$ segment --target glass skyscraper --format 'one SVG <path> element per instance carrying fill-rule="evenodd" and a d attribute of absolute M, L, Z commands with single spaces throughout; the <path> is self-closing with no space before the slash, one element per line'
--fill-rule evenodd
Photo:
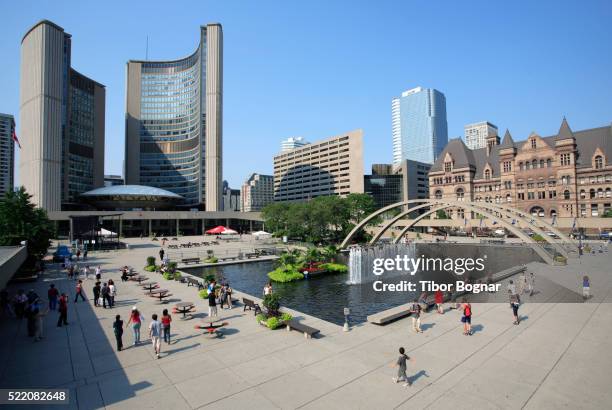
<path fill-rule="evenodd" d="M 406 91 L 392 100 L 392 126 L 393 148 L 393 165 L 399 165 L 402 161 L 407 159 L 431 164 L 435 161 L 446 145 L 448 141 L 446 110 L 446 102 L 444 94 L 434 89 L 418 87 Z"/>
<path fill-rule="evenodd" d="M 200 45 L 194 53 L 183 59 L 168 61 L 128 61 L 127 72 L 126 158 L 126 183 L 156 187 L 181 195 L 188 206 L 202 208 L 208 211 L 217 211 L 222 209 L 221 141 L 222 123 L 222 28 L 218 23 L 200 27 Z"/>

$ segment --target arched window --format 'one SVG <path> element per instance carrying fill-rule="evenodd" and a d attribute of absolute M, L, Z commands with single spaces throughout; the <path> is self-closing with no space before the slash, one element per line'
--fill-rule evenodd
<path fill-rule="evenodd" d="M 547 169 L 548 168 L 552 167 L 552 161 L 550 158 L 546 160 Z"/>
<path fill-rule="evenodd" d="M 434 195 L 435 197 L 435 199 L 442 199 L 442 191 L 440 190 L 436 190 Z"/>
<path fill-rule="evenodd" d="M 491 171 L 488 169 L 486 169 L 484 175 L 486 180 L 489 180 L 491 177 Z"/>
<path fill-rule="evenodd" d="M 532 168 L 535 169 L 537 168 L 537 164 L 538 164 L 537 160 L 533 159 L 532 162 Z"/>
<path fill-rule="evenodd" d="M 463 201 L 464 197 L 464 189 L 462 188 L 458 188 L 456 191 L 456 197 L 458 201 Z"/>
<path fill-rule="evenodd" d="M 590 195 L 589 194 L 590 199 L 594 199 L 596 197 L 596 193 L 595 189 L 590 189 L 589 193 Z"/>
<path fill-rule="evenodd" d="M 585 190 L 581 190 L 580 193 L 580 199 L 586 199 L 586 194 Z"/>
<path fill-rule="evenodd" d="M 550 212 L 550 217 L 553 218 L 557 216 L 557 211 L 553 209 Z"/>
<path fill-rule="evenodd" d="M 597 194 L 598 198 L 603 198 L 604 196 L 604 192 L 602 188 L 600 188 L 597 190 Z"/>
<path fill-rule="evenodd" d="M 539 164 L 540 168 L 544 168 L 545 161 L 542 159 L 539 161 Z"/>
<path fill-rule="evenodd" d="M 506 202 L 510 203 L 511 201 L 512 203 L 512 198 L 510 194 L 507 194 L 506 197 Z"/>
<path fill-rule="evenodd" d="M 569 200 L 570 198 L 570 192 L 569 190 L 565 190 L 564 193 L 564 198 L 565 200 Z"/>
<path fill-rule="evenodd" d="M 599 169 L 603 168 L 603 157 L 600 155 L 599 155 L 595 157 L 595 168 L 597 169 Z"/>
<path fill-rule="evenodd" d="M 537 216 L 544 217 L 545 215 L 544 209 L 541 207 L 539 206 L 535 206 L 531 208 L 530 212 L 532 216 Z"/>

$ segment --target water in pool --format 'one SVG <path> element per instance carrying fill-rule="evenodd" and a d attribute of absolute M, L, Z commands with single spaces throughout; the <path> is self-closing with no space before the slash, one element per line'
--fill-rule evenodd
<path fill-rule="evenodd" d="M 348 306 L 351 311 L 350 319 L 353 323 L 365 322 L 367 316 L 411 301 L 419 295 L 411 292 L 387 292 L 381 293 L 373 292 L 371 283 L 356 285 L 348 284 L 348 274 L 334 274 L 321 276 L 290 283 L 273 283 L 274 292 L 281 296 L 281 305 L 340 325 L 344 323 L 343 309 Z M 267 273 L 274 269 L 274 262 L 268 261 L 257 262 L 213 267 L 184 269 L 185 272 L 202 277 L 214 273 L 218 279 L 222 278 L 229 282 L 233 288 L 253 296 L 262 297 L 263 287 L 268 281 Z M 448 275 L 444 273 L 439 273 L 439 280 L 446 279 Z M 395 280 L 391 279 L 384 282 L 389 284 Z M 436 280 L 436 275 L 427 278 Z M 419 279 L 412 276 L 411 280 Z"/>

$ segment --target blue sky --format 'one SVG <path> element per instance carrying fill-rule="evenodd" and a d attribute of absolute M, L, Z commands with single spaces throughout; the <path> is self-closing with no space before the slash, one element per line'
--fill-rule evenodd
<path fill-rule="evenodd" d="M 391 98 L 416 85 L 437 88 L 446 95 L 450 137 L 462 136 L 464 124 L 484 120 L 492 121 L 502 132 L 509 127 L 515 140 L 524 139 L 532 130 L 544 135 L 555 134 L 564 115 L 574 130 L 611 124 L 612 115 L 612 2 L 608 1 L 343 1 L 199 1 L 33 1 L 4 3 L 0 23 L 0 111 L 18 116 L 20 42 L 24 32 L 41 19 L 53 20 L 73 36 L 72 67 L 107 86 L 106 129 L 106 173 L 121 173 L 123 157 L 125 94 L 125 63 L 130 59 L 144 59 L 147 34 L 149 38 L 149 59 L 173 59 L 190 54 L 197 46 L 199 25 L 219 21 L 224 29 L 224 177 L 236 188 L 251 172 L 272 173 L 272 156 L 279 150 L 280 140 L 289 136 L 303 136 L 312 141 L 362 127 L 364 134 L 366 174 L 371 164 L 391 162 Z"/>

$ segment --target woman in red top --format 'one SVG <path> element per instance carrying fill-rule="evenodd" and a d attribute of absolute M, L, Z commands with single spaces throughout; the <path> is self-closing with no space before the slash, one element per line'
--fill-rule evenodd
<path fill-rule="evenodd" d="M 164 309 L 162 314 L 161 323 L 162 323 L 163 335 L 164 341 L 168 344 L 170 344 L 170 327 L 172 319 L 167 309 Z"/>
<path fill-rule="evenodd" d="M 443 302 L 444 300 L 442 291 L 438 290 L 435 293 L 434 297 L 436 306 L 439 314 L 443 314 L 444 313 Z"/>
<path fill-rule="evenodd" d="M 133 336 L 134 340 L 133 345 L 135 346 L 140 343 L 140 331 L 142 323 L 144 320 L 144 318 L 135 306 L 133 308 L 126 326 L 132 324 Z"/>

